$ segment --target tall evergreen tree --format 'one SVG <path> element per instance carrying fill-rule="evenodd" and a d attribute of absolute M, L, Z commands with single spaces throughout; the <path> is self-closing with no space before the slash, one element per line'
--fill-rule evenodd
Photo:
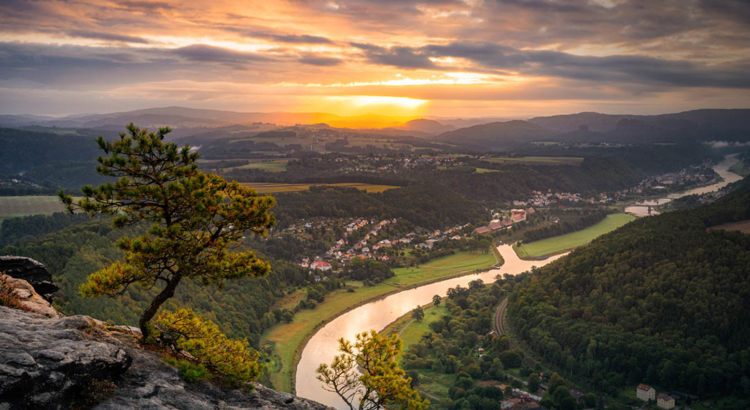
<path fill-rule="evenodd" d="M 180 149 L 173 143 L 166 143 L 163 138 L 172 130 L 163 127 L 156 133 L 140 129 L 131 123 L 118 139 L 108 143 L 101 135 L 96 141 L 107 156 L 98 158 L 97 172 L 104 176 L 118 178 L 116 182 L 105 183 L 95 188 L 91 186 L 82 187 L 83 198 L 74 203 L 73 197 L 60 190 L 59 197 L 70 212 L 80 210 L 94 216 L 98 214 L 112 215 L 114 227 L 123 228 L 143 221 L 152 223 L 147 233 L 133 239 L 124 236 L 117 244 L 124 253 L 124 262 L 117 262 L 89 276 L 88 281 L 80 287 L 80 294 L 90 297 L 120 294 L 132 284 L 136 283 L 145 288 L 159 287 L 160 291 L 141 315 L 139 323 L 144 339 L 149 336 L 149 323 L 163 303 L 173 295 L 182 278 L 196 279 L 203 285 L 223 286 L 225 280 L 265 276 L 271 267 L 252 252 L 232 252 L 231 248 L 239 242 L 247 230 L 262 236 L 276 221 L 269 211 L 276 201 L 270 196 L 259 197 L 254 190 L 198 170 L 197 161 L 199 154 L 186 145 Z"/>

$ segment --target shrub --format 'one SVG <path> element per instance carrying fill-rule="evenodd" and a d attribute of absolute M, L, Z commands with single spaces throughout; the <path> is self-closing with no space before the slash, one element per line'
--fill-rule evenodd
<path fill-rule="evenodd" d="M 177 367 L 179 376 L 184 380 L 188 382 L 193 382 L 201 380 L 211 380 L 212 376 L 208 369 L 204 366 L 200 364 L 195 364 L 185 360 L 182 360 L 171 357 L 167 357 L 163 360 L 172 367 Z"/>
<path fill-rule="evenodd" d="M 233 387 L 239 384 L 257 379 L 261 372 L 263 366 L 259 361 L 259 354 L 250 349 L 248 340 L 231 340 L 226 337 L 213 322 L 201 320 L 191 309 L 181 309 L 175 312 L 166 311 L 160 314 L 157 320 L 157 326 L 162 334 L 162 340 L 173 345 L 178 349 L 186 351 L 193 357 L 193 361 L 219 376 L 220 382 Z"/>

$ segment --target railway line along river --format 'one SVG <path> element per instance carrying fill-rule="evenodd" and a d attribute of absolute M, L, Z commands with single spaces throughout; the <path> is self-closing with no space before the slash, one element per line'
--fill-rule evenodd
<path fill-rule="evenodd" d="M 476 274 L 467 275 L 429 284 L 394 294 L 354 309 L 334 319 L 318 331 L 308 342 L 302 352 L 301 359 L 297 367 L 296 380 L 296 394 L 343 410 L 349 408 L 336 394 L 323 390 L 321 382 L 316 379 L 315 371 L 321 363 L 330 363 L 338 353 L 338 340 L 342 337 L 353 341 L 355 334 L 375 329 L 379 331 L 398 318 L 418 306 L 430 303 L 434 295 L 445 295 L 448 289 L 459 285 L 466 287 L 470 281 L 480 279 L 487 283 L 492 282 L 497 274 L 508 274 L 515 275 L 529 270 L 534 266 L 541 267 L 563 256 L 558 254 L 545 260 L 531 261 L 520 260 L 510 245 L 502 245 L 497 248 L 504 260 L 504 264 L 499 268 Z"/>
<path fill-rule="evenodd" d="M 296 373 L 296 394 L 339 409 L 348 409 L 347 405 L 334 393 L 325 391 L 321 382 L 316 379 L 315 371 L 321 363 L 330 363 L 338 353 L 338 340 L 342 337 L 352 341 L 356 334 L 372 330 L 380 331 L 393 321 L 412 310 L 418 305 L 424 305 L 430 303 L 434 295 L 445 295 L 448 289 L 458 286 L 467 286 L 470 281 L 480 279 L 487 283 L 492 282 L 497 274 L 508 274 L 515 275 L 530 270 L 533 266 L 542 267 L 565 255 L 557 255 L 544 260 L 527 261 L 520 259 L 510 245 L 502 245 L 497 248 L 504 260 L 504 264 L 499 268 L 476 274 L 467 275 L 425 285 L 391 295 L 356 308 L 336 318 L 317 331 L 303 349 Z M 737 154 L 727 156 L 721 163 L 714 166 L 714 170 L 723 178 L 722 182 L 673 194 L 663 198 L 642 201 L 634 206 L 626 207 L 625 211 L 641 217 L 648 214 L 646 205 L 663 204 L 677 198 L 693 194 L 700 194 L 718 190 L 731 183 L 742 179 L 728 169 L 737 162 Z"/>

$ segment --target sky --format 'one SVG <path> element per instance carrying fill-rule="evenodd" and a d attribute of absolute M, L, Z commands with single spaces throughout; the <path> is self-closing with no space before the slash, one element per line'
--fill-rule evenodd
<path fill-rule="evenodd" d="M 440 117 L 525 117 L 591 111 L 610 113 L 655 114 L 701 108 L 750 108 L 750 0 L 355 0 L 209 0 L 1 0 L 0 5 L 0 114 L 60 115 L 124 111 L 151 107 L 180 106 L 251 112 L 327 112 L 343 115 L 375 114 Z"/>

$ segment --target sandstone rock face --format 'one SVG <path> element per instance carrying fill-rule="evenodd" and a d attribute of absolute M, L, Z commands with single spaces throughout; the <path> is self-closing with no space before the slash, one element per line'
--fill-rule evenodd
<path fill-rule="evenodd" d="M 62 318 L 63 316 L 45 299 L 41 297 L 29 283 L 24 280 L 14 278 L 0 273 L 2 275 L 6 278 L 8 284 L 15 288 L 15 292 L 19 297 L 23 305 L 37 313 L 50 318 Z"/>
<path fill-rule="evenodd" d="M 108 410 L 141 409 L 258 409 L 324 410 L 329 408 L 321 404 L 256 385 L 255 390 L 223 388 L 207 382 L 187 383 L 180 378 L 176 369 L 166 365 L 157 353 L 141 349 L 131 328 L 109 326 L 87 316 L 59 317 L 59 314 L 46 317 L 41 314 L 0 307 L 0 410 L 31 409 L 67 409 L 81 401 L 80 391 L 96 381 L 111 380 L 116 386 L 111 394 L 94 405 L 93 409 Z M 33 292 L 33 288 L 27 284 L 23 291 Z"/>
<path fill-rule="evenodd" d="M 47 318 L 38 314 L 0 307 L 0 402 L 12 408 L 64 409 L 70 403 L 77 390 L 94 379 L 106 379 L 118 376 L 129 368 L 132 358 L 120 346 L 95 339 L 95 321 L 89 317 L 79 316 L 60 318 Z"/>
<path fill-rule="evenodd" d="M 27 257 L 11 256 L 0 256 L 0 271 L 11 277 L 24 280 L 32 286 L 36 292 L 47 300 L 51 302 L 51 294 L 60 289 L 52 282 L 52 277 L 43 264 Z"/>

